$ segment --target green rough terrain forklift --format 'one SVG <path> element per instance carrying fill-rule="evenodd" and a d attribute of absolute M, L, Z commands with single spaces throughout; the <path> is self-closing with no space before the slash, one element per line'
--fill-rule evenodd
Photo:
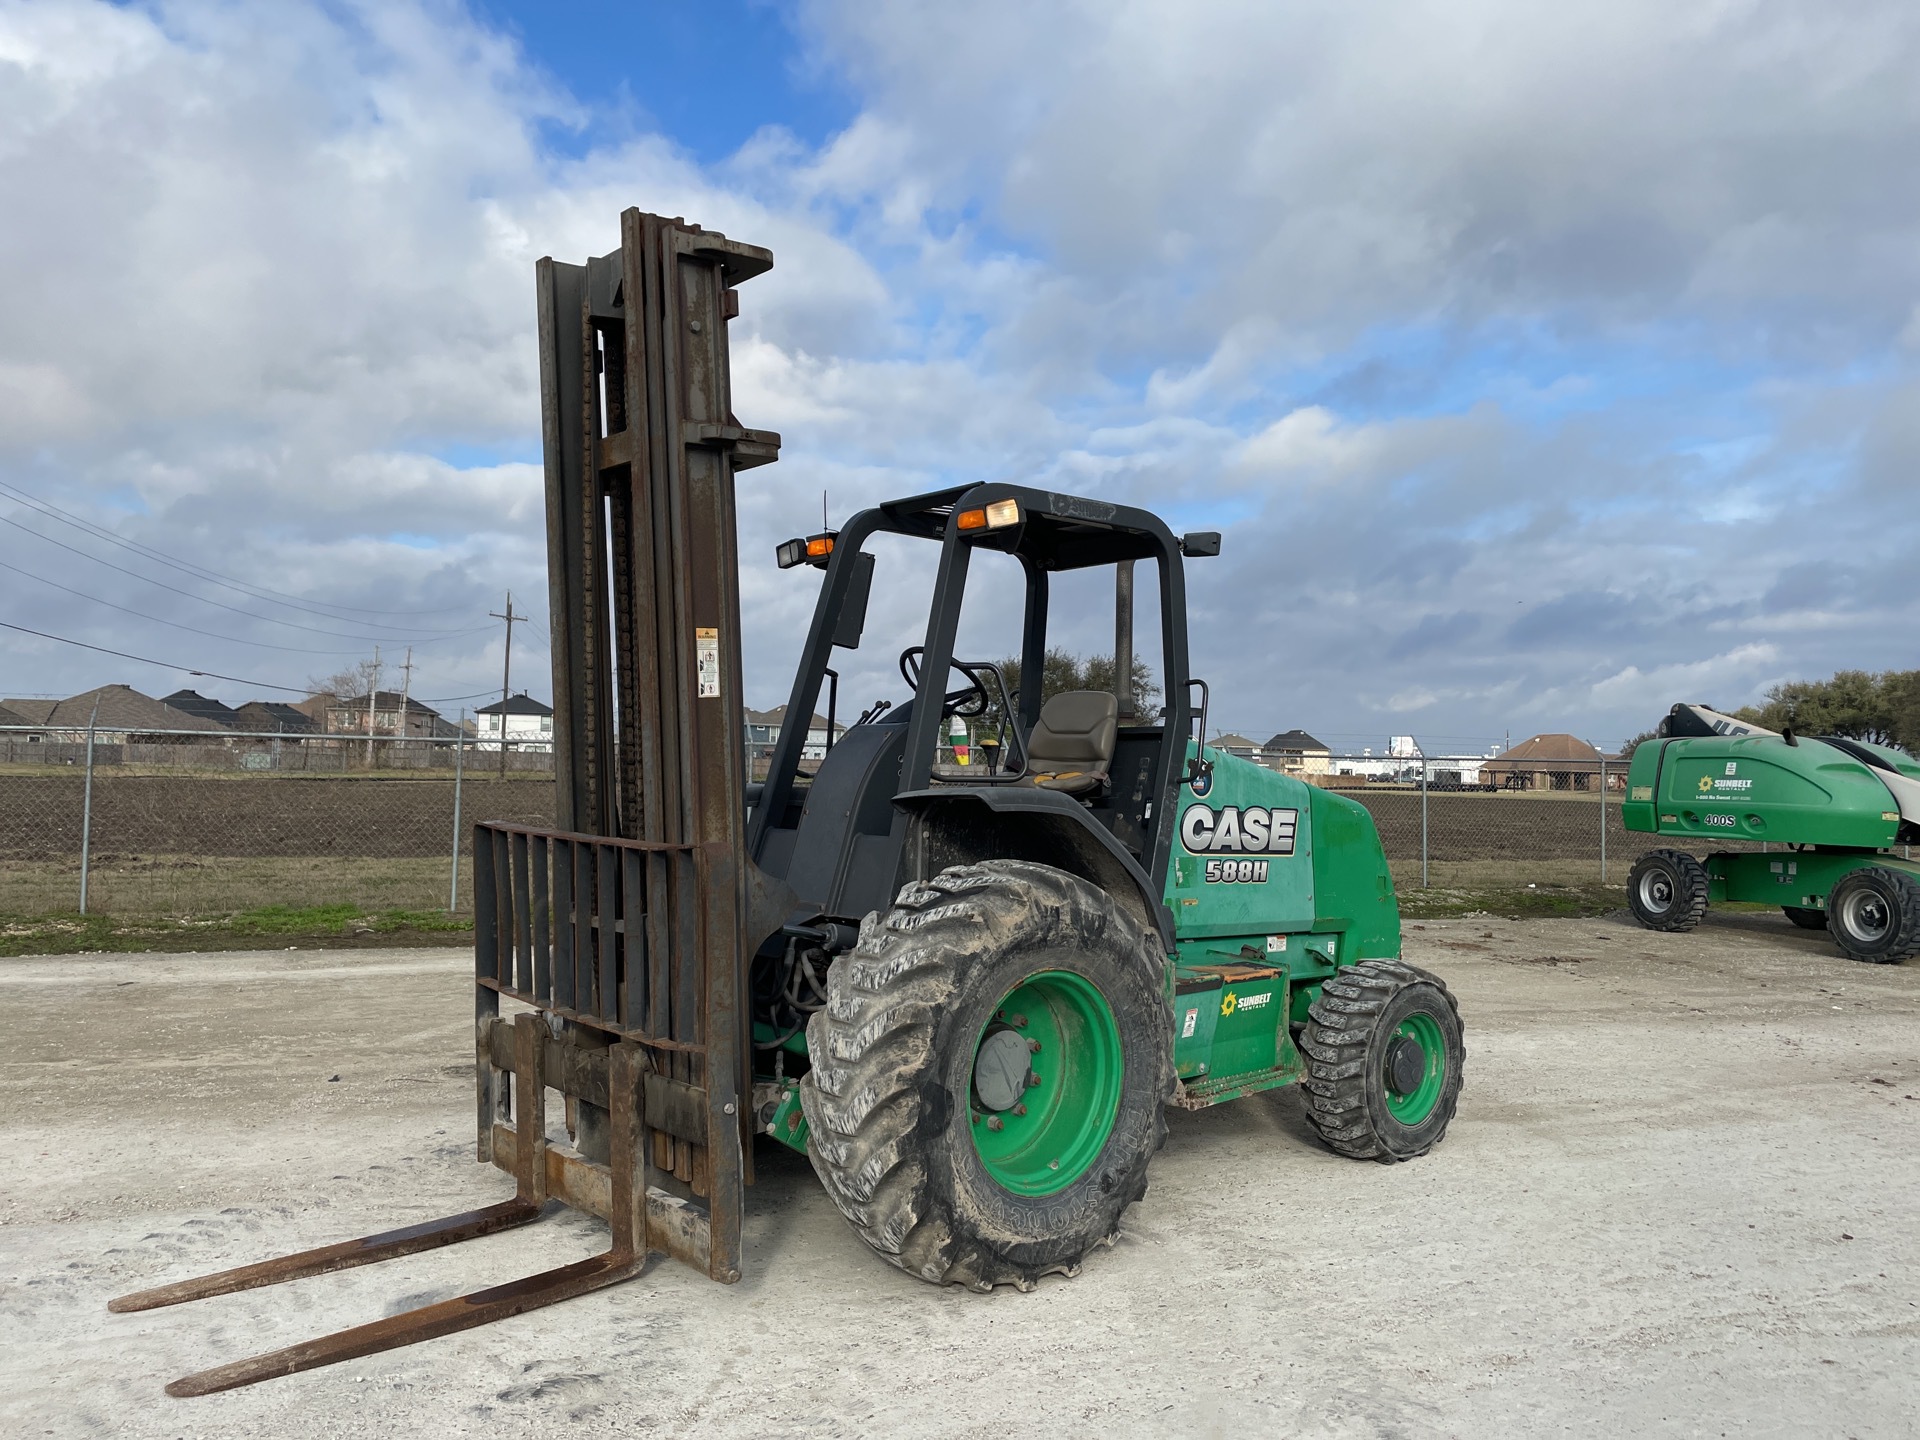
<path fill-rule="evenodd" d="M 1713 900 L 1779 905 L 1796 927 L 1827 930 L 1848 957 L 1869 963 L 1898 963 L 1920 951 L 1920 863 L 1892 851 L 1920 840 L 1920 763 L 1903 752 L 1869 742 L 1769 731 L 1698 704 L 1675 704 L 1653 738 L 1634 749 L 1622 815 L 1627 830 L 1656 834 L 1690 846 L 1650 850 L 1635 863 L 1628 881 L 1629 907 L 1647 928 L 1678 933 L 1695 928 Z M 1744 841 L 1746 850 L 1718 850 L 1696 859 L 1693 848 Z"/>
<path fill-rule="evenodd" d="M 556 828 L 482 822 L 475 833 L 478 1154 L 516 1177 L 515 1198 L 483 1210 L 123 1297 L 113 1309 L 141 1309 L 380 1260 L 530 1222 L 554 1199 L 608 1219 L 613 1246 L 590 1260 L 174 1381 L 170 1394 L 200 1394 L 440 1335 L 627 1279 L 664 1253 L 728 1282 L 741 1276 L 741 1216 L 758 1136 L 801 1150 L 866 1245 L 915 1277 L 984 1290 L 1077 1271 L 1090 1248 L 1113 1241 L 1163 1139 L 1168 1105 L 1198 1109 L 1300 1082 L 1313 1128 L 1339 1154 L 1391 1163 L 1422 1155 L 1441 1139 L 1455 1110 L 1465 1051 L 1456 1003 L 1440 979 L 1404 963 L 1393 881 L 1368 812 L 1351 800 L 1205 746 L 1207 686 L 1189 673 L 1184 562 L 1219 553 L 1217 533 L 1176 535 L 1147 511 L 1015 484 L 974 484 L 886 503 L 778 548 L 780 567 L 823 572 L 811 622 L 764 780 L 748 782 L 733 473 L 776 458 L 779 440 L 732 417 L 725 322 L 738 313 L 736 285 L 770 268 L 771 255 L 683 222 L 627 211 L 620 250 L 577 267 L 541 260 L 538 273 L 555 695 Z M 1042 696 L 1051 591 L 1085 572 L 1108 572 L 1129 606 L 1135 564 L 1156 576 L 1164 711 L 1145 719 L 1105 691 Z M 933 581 L 924 637 L 898 657 L 902 691 L 838 731 L 836 650 L 858 651 L 875 600 L 896 620 L 899 601 L 876 581 L 878 550 Z M 990 603 L 1021 599 L 1018 693 L 995 666 L 955 656 L 970 576 Z M 954 717 L 1002 720 L 991 766 L 941 763 Z M 548 1125 L 548 1092 L 565 1096 L 565 1141 Z M 824 687 L 829 716 L 822 745 L 808 733 Z"/>

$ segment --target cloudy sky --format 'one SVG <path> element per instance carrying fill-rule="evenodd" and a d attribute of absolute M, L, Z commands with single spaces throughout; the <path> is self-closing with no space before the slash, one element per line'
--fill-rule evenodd
<path fill-rule="evenodd" d="M 1920 10 L 1905 0 L 1835 6 L 1811 0 L 1565 0 L 858 3 L 103 4 L 0 0 L 0 622 L 239 679 L 221 682 L 0 629 L 0 695 L 62 694 L 114 680 L 157 694 L 187 683 L 235 703 L 381 653 L 390 668 L 413 645 L 413 690 L 452 711 L 499 683 L 503 593 L 533 618 L 515 639 L 516 686 L 548 694 L 532 261 L 608 251 L 627 205 L 682 215 L 776 252 L 733 327 L 738 415 L 784 435 L 783 461 L 741 478 L 749 703 L 777 703 L 817 576 L 773 571 L 771 544 L 873 500 L 974 479 L 1015 478 L 1141 504 L 1226 537 L 1223 557 L 1191 567 L 1195 666 L 1213 684 L 1215 726 L 1263 736 L 1296 725 L 1352 747 L 1411 731 L 1437 752 L 1553 729 L 1614 743 L 1683 698 L 1737 706 L 1780 678 L 1920 665 L 1920 495 Z M 847 680 L 855 702 L 878 696 L 912 625 L 906 600 L 881 611 Z M 1082 587 L 1060 637 L 1085 652 L 1110 642 L 1110 600 Z M 1004 596 L 984 593 L 968 618 L 970 644 L 1000 654 Z"/>

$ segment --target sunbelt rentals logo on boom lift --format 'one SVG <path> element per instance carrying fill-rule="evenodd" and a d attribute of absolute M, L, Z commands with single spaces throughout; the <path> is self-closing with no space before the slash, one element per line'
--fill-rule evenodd
<path fill-rule="evenodd" d="M 1727 761 L 1725 767 L 1725 777 L 1719 777 L 1703 774 L 1697 782 L 1697 788 L 1703 794 L 1739 794 L 1750 791 L 1753 781 L 1749 778 L 1737 778 L 1737 762 Z"/>

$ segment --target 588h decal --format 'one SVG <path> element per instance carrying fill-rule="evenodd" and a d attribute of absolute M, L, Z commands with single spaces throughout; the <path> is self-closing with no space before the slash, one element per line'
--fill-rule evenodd
<path fill-rule="evenodd" d="M 1205 862 L 1203 876 L 1205 883 L 1265 883 L 1269 877 L 1269 861 L 1265 859 L 1253 860 L 1222 860 L 1210 859 Z"/>

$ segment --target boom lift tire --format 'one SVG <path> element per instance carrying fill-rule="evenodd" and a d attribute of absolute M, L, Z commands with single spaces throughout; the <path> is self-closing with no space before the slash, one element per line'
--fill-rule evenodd
<path fill-rule="evenodd" d="M 1920 884 L 1908 873 L 1875 865 L 1847 873 L 1834 886 L 1827 901 L 1826 924 L 1837 946 L 1851 958 L 1866 963 L 1897 964 L 1920 951 Z"/>
<path fill-rule="evenodd" d="M 1145 1194 L 1147 1164 L 1166 1139 L 1164 1108 L 1173 1090 L 1172 1030 L 1162 945 L 1134 916 L 1084 880 L 1046 865 L 991 859 L 904 886 L 892 909 L 867 916 L 854 950 L 833 960 L 826 1004 L 808 1023 L 811 1069 L 800 1083 L 811 1161 L 830 1195 L 865 1242 L 888 1262 L 927 1281 L 986 1290 L 1005 1283 L 1028 1291 L 1047 1273 L 1076 1274 L 1091 1247 L 1116 1240 L 1122 1211 Z"/>
<path fill-rule="evenodd" d="M 1708 907 L 1708 874 L 1699 861 L 1686 852 L 1659 848 L 1644 854 L 1633 865 L 1628 878 L 1627 893 L 1629 910 L 1645 928 L 1672 933 L 1688 932 L 1697 926 Z"/>
<path fill-rule="evenodd" d="M 1792 906 L 1783 906 L 1783 911 L 1787 919 L 1798 928 L 1812 930 L 1826 930 L 1828 922 L 1827 912 L 1821 909 Z"/>
<path fill-rule="evenodd" d="M 1433 974 L 1398 960 L 1361 960 L 1328 980 L 1312 1005 L 1298 1044 L 1309 1060 L 1304 1079 L 1308 1119 L 1328 1147 L 1351 1158 L 1393 1163 L 1422 1156 L 1440 1141 L 1455 1110 L 1463 1073 L 1464 1041 L 1457 1005 L 1445 983 Z"/>

